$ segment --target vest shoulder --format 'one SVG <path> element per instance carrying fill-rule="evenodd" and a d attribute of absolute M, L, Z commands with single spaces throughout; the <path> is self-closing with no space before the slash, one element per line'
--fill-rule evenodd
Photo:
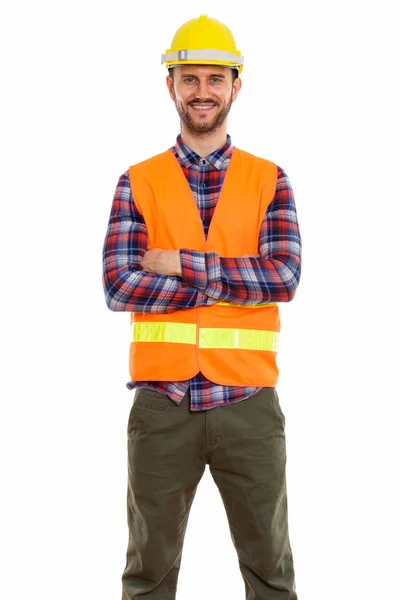
<path fill-rule="evenodd" d="M 166 157 L 170 150 L 168 150 L 148 158 L 133 165 L 131 165 L 130 169 L 137 169 L 135 168 L 141 169 L 152 168 L 152 167 L 156 168 L 164 162 Z"/>
<path fill-rule="evenodd" d="M 243 159 L 249 161 L 247 162 L 252 162 L 257 163 L 262 166 L 262 165 L 271 167 L 276 168 L 277 166 L 275 163 L 267 159 L 253 154 L 243 150 L 236 147 L 235 148 L 235 149 L 240 155 Z"/>

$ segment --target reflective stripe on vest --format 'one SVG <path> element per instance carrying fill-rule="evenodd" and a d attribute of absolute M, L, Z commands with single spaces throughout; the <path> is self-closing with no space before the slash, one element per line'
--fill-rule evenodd
<path fill-rule="evenodd" d="M 206 348 L 242 349 L 255 350 L 272 351 L 277 352 L 279 339 L 279 333 L 272 331 L 227 328 L 199 328 L 199 348 Z M 137 342 L 160 342 L 196 345 L 196 324 L 161 322 L 154 323 L 148 322 L 136 322 L 132 324 L 132 341 Z"/>
<path fill-rule="evenodd" d="M 165 342 L 185 344 L 196 344 L 196 324 L 179 323 L 169 322 L 134 322 L 131 327 L 132 329 L 132 342 Z"/>
<path fill-rule="evenodd" d="M 279 333 L 274 331 L 222 328 L 199 328 L 199 348 L 206 348 L 243 349 L 248 350 L 277 351 L 279 338 Z"/>

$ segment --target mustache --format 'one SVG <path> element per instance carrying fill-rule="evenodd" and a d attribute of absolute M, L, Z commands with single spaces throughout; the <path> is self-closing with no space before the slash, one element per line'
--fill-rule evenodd
<path fill-rule="evenodd" d="M 196 99 L 188 103 L 189 105 L 198 104 L 205 104 L 203 105 L 210 104 L 219 106 L 217 102 L 212 100 L 213 99 L 200 100 L 202 99 Z"/>

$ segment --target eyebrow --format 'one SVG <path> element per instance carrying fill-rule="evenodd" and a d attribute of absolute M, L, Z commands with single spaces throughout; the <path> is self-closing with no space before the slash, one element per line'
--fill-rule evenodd
<path fill-rule="evenodd" d="M 225 74 L 221 73 L 213 73 L 215 74 L 210 74 L 209 77 L 214 77 L 225 78 Z M 195 74 L 191 73 L 187 72 L 189 73 L 181 73 L 180 76 L 182 77 L 186 77 L 188 76 L 193 77 L 197 77 Z"/>

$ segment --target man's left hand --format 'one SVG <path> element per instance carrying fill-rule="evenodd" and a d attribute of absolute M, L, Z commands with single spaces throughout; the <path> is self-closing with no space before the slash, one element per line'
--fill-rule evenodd
<path fill-rule="evenodd" d="M 143 269 L 160 275 L 171 276 L 182 276 L 182 273 L 179 250 L 165 250 L 154 248 L 145 252 L 141 265 Z"/>

